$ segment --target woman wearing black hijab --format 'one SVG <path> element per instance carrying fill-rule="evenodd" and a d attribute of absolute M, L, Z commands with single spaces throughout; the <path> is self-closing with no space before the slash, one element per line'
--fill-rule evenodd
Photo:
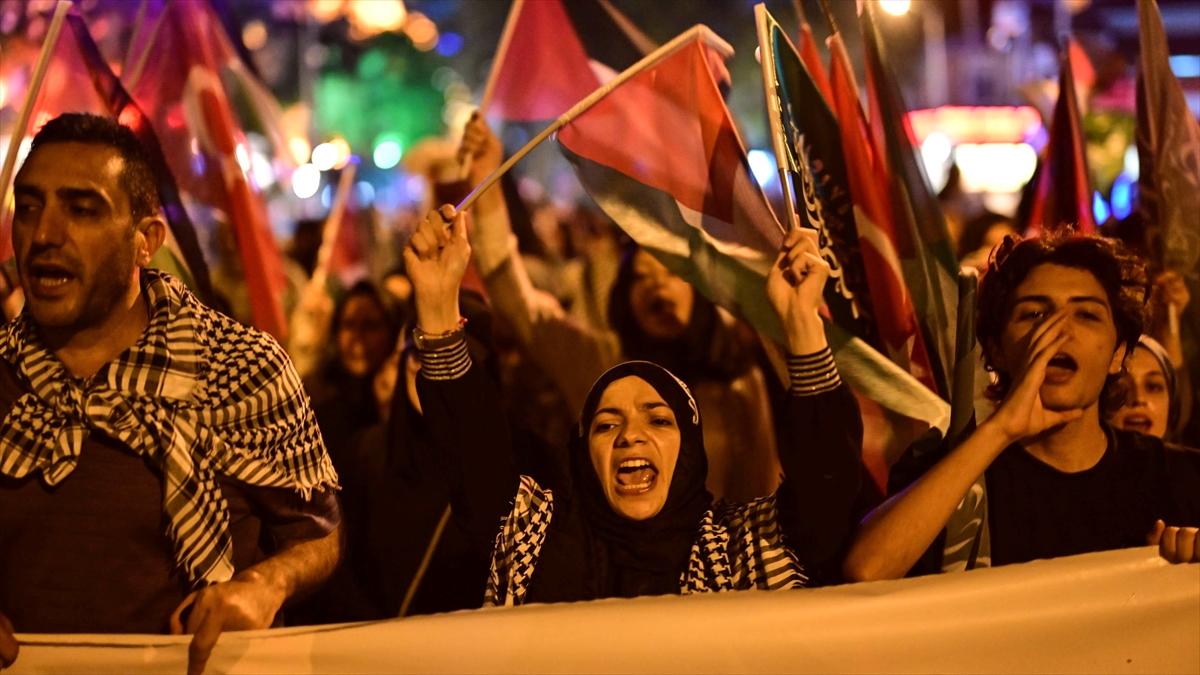
<path fill-rule="evenodd" d="M 704 487 L 707 471 L 700 415 L 688 388 L 668 371 L 649 362 L 629 362 L 610 369 L 591 387 L 570 446 L 570 484 L 553 490 L 513 470 L 512 451 L 496 394 L 467 354 L 457 304 L 457 288 L 470 253 L 462 220 L 447 206 L 442 213 L 431 213 L 410 241 L 404 255 L 415 287 L 422 368 L 418 386 L 427 421 L 450 477 L 453 508 L 482 534 L 503 517 L 495 543 L 485 604 L 507 605 L 657 594 L 801 587 L 813 579 L 828 580 L 852 525 L 852 508 L 858 487 L 861 422 L 855 402 L 838 377 L 817 310 L 828 271 L 811 236 L 799 229 L 789 234 L 767 284 L 767 293 L 786 330 L 792 385 L 779 458 L 786 478 L 776 493 L 744 504 L 715 503 Z"/>

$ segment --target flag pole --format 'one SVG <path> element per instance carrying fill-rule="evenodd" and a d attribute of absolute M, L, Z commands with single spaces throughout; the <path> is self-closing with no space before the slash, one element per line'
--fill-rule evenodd
<path fill-rule="evenodd" d="M 516 20 L 524 4 L 524 0 L 514 0 L 507 17 L 493 61 L 480 103 L 477 110 L 481 117 L 485 115 L 492 99 L 500 70 L 506 56 L 515 28 Z M 468 178 L 474 158 L 470 155 L 463 155 L 459 161 L 459 180 L 464 180 Z M 463 153 L 460 146 L 459 154 Z"/>
<path fill-rule="evenodd" d="M 804 25 L 809 23 L 808 21 L 807 14 L 803 6 L 803 0 L 792 0 L 792 5 L 797 18 L 799 28 L 802 32 Z"/>
<path fill-rule="evenodd" d="M 31 116 L 48 68 L 50 59 L 55 48 L 67 13 L 73 4 L 69 0 L 59 0 L 50 23 L 25 99 L 12 134 L 3 165 L 0 169 L 0 205 L 6 201 L 10 183 L 12 179 L 20 146 L 24 139 Z"/>
<path fill-rule="evenodd" d="M 469 209 L 480 195 L 492 187 L 500 178 L 544 140 L 596 104 L 616 88 L 691 40 L 700 38 L 726 56 L 733 55 L 733 48 L 704 25 L 695 25 L 644 57 L 580 101 L 540 132 L 477 185 L 456 207 L 459 212 Z"/>
<path fill-rule="evenodd" d="M 770 30 L 772 25 L 778 25 L 762 2 L 754 6 L 755 11 L 761 70 L 766 101 L 767 114 L 773 147 L 786 210 L 786 218 L 780 220 L 786 222 L 788 232 L 800 225 L 796 207 L 795 187 L 791 179 L 790 154 L 782 124 L 782 104 L 778 92 L 777 71 L 774 52 L 771 48 Z"/>
<path fill-rule="evenodd" d="M 164 8 L 156 17 L 146 41 L 145 46 L 137 60 L 130 69 L 128 76 L 125 80 L 127 91 L 132 92 L 137 85 L 143 72 L 155 42 L 161 30 L 165 18 L 169 10 L 168 6 Z"/>
<path fill-rule="evenodd" d="M 524 4 L 524 0 L 515 0 L 506 19 L 497 50 L 481 100 L 478 110 L 483 114 L 489 108 L 494 92 L 501 66 L 509 48 L 515 29 L 516 20 Z"/>
<path fill-rule="evenodd" d="M 834 34 L 840 33 L 838 25 L 834 17 L 834 14 L 831 6 L 829 0 L 819 0 L 824 14 L 831 31 Z"/>
<path fill-rule="evenodd" d="M 451 506 L 447 505 L 441 516 L 433 534 L 428 543 L 419 566 L 410 583 L 403 600 L 398 615 L 400 617 L 405 617 L 409 610 L 440 541 L 451 516 L 452 512 Z"/>
<path fill-rule="evenodd" d="M 122 74 L 129 72 L 132 65 L 133 51 L 138 43 L 137 39 L 143 28 L 149 0 L 140 0 L 137 9 L 130 34 L 130 43 L 129 48 L 122 63 Z"/>
<path fill-rule="evenodd" d="M 321 244 L 318 250 L 317 262 L 309 285 L 323 290 L 327 278 L 333 251 L 344 218 L 344 214 L 358 165 L 350 163 L 342 170 L 330 212 L 324 224 Z"/>

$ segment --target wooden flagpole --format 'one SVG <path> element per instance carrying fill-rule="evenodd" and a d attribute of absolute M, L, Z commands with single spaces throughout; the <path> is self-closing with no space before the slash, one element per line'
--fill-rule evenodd
<path fill-rule="evenodd" d="M 452 513 L 451 505 L 446 505 L 433 534 L 428 543 L 418 568 L 409 585 L 401 605 L 398 616 L 403 617 L 407 615 L 409 610 L 444 532 Z"/>
<path fill-rule="evenodd" d="M 803 6 L 803 0 L 792 0 L 792 5 L 798 21 L 798 27 L 802 30 L 803 26 L 808 23 L 807 14 Z"/>
<path fill-rule="evenodd" d="M 485 115 L 491 101 L 501 67 L 506 57 L 513 35 L 517 18 L 521 11 L 525 0 L 514 0 L 507 17 L 498 46 L 479 106 L 477 110 L 480 115 Z M 459 180 L 465 180 L 469 175 L 473 161 L 473 157 L 469 155 L 463 155 L 460 148 L 459 171 Z"/>
<path fill-rule="evenodd" d="M 169 4 L 157 15 L 145 44 L 145 47 L 137 60 L 130 69 L 128 76 L 124 78 L 125 89 L 129 92 L 133 92 L 139 81 L 151 53 L 153 45 L 161 30 L 165 18 L 169 10 Z"/>
<path fill-rule="evenodd" d="M 149 0 L 139 0 L 138 6 L 132 26 L 129 39 L 130 41 L 129 48 L 122 63 L 122 67 L 121 74 L 127 74 L 133 65 L 133 51 L 138 43 L 138 38 L 143 29 Z"/>
<path fill-rule="evenodd" d="M 762 2 L 755 6 L 756 25 L 758 37 L 760 61 L 768 119 L 778 172 L 787 213 L 785 219 L 779 219 L 789 231 L 799 226 L 799 221 L 796 205 L 795 187 L 793 183 L 789 158 L 791 156 L 781 118 L 782 104 L 778 91 L 777 71 L 774 52 L 771 46 L 771 27 L 778 25 Z M 780 34 L 787 40 L 786 33 L 781 29 Z"/>
<path fill-rule="evenodd" d="M 485 113 L 490 106 L 501 65 L 506 57 L 515 29 L 516 21 L 523 7 L 525 0 L 515 0 L 507 17 L 489 75 L 479 107 L 480 113 Z"/>
<path fill-rule="evenodd" d="M 834 17 L 834 14 L 831 6 L 829 0 L 819 0 L 824 14 L 830 28 L 831 34 L 835 34 L 840 33 L 838 25 Z"/>
<path fill-rule="evenodd" d="M 12 134 L 3 165 L 0 169 L 0 204 L 4 204 L 7 197 L 15 166 L 20 145 L 24 140 L 27 128 L 53 52 L 58 41 L 66 16 L 72 5 L 71 0 L 59 0 L 50 23 L 33 75 L 32 80 Z"/>
<path fill-rule="evenodd" d="M 677 36 L 640 60 L 580 101 L 540 132 L 524 146 L 510 157 L 470 192 L 455 208 L 460 212 L 470 208 L 479 196 L 490 188 L 508 171 L 543 141 L 597 103 L 619 86 L 650 66 L 658 62 L 687 42 L 700 38 L 726 56 L 733 55 L 733 48 L 704 25 L 696 25 Z"/>
<path fill-rule="evenodd" d="M 353 187 L 353 181 L 356 173 L 357 165 L 349 162 L 343 170 L 340 176 L 335 196 L 328 216 L 324 224 L 321 244 L 318 250 L 316 265 L 310 281 L 310 286 L 323 290 L 325 285 L 334 247 L 340 231 L 350 191 Z"/>

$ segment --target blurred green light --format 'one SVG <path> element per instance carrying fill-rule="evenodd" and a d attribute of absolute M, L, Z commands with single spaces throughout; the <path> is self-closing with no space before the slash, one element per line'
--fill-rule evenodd
<path fill-rule="evenodd" d="M 373 152 L 373 160 L 376 166 L 381 169 L 389 169 L 395 167 L 400 161 L 402 154 L 402 148 L 399 142 L 393 139 L 387 139 L 379 142 L 375 145 Z"/>

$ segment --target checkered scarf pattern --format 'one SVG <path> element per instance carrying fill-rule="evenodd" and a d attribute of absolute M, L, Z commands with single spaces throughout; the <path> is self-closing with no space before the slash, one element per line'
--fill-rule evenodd
<path fill-rule="evenodd" d="M 87 380 L 76 380 L 41 342 L 37 328 L 27 312 L 0 328 L 0 357 L 14 366 L 27 388 L 0 425 L 0 474 L 19 479 L 37 471 L 48 486 L 58 485 L 75 469 L 87 434 L 97 432 L 111 437 L 158 466 L 164 479 L 163 507 L 177 562 L 195 586 L 225 581 L 234 576 L 228 509 L 216 479 L 219 474 L 251 485 L 297 489 L 307 500 L 314 488 L 335 488 L 338 481 L 299 379 L 285 352 L 269 335 L 241 325 L 200 303 L 178 280 L 156 270 L 142 270 L 150 313 L 149 325 L 138 342 Z"/>
<path fill-rule="evenodd" d="M 680 578 L 680 594 L 744 590 L 776 590 L 805 587 L 809 581 L 795 555 L 782 541 L 774 495 L 743 504 L 719 503 L 705 513 L 690 555 L 688 566 Z M 496 539 L 484 601 L 484 606 L 511 606 L 523 604 L 542 549 L 553 513 L 554 499 L 552 491 L 540 487 L 530 476 L 522 476 L 512 510 L 504 519 Z"/>

